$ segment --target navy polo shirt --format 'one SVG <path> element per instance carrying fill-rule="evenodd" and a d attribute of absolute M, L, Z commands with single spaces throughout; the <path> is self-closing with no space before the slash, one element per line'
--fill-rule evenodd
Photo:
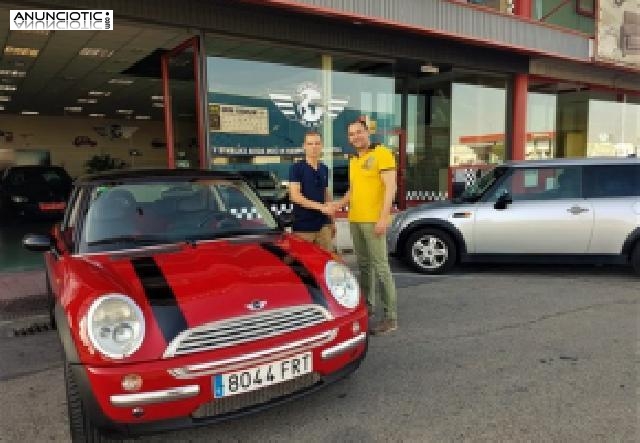
<path fill-rule="evenodd" d="M 325 193 L 328 186 L 328 181 L 329 171 L 326 165 L 319 163 L 317 171 L 304 160 L 301 160 L 290 166 L 289 181 L 299 183 L 301 192 L 304 197 L 319 203 L 325 203 Z M 317 210 L 308 209 L 294 203 L 293 206 L 293 213 L 294 217 L 293 230 L 305 232 L 312 231 L 318 231 L 325 225 L 330 223 L 329 217 Z"/>

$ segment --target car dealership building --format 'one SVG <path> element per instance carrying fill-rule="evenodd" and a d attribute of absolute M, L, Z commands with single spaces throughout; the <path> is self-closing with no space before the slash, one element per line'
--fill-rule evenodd
<path fill-rule="evenodd" d="M 0 29 L 4 46 L 0 61 L 0 161 L 3 165 L 38 162 L 64 166 L 73 177 L 84 173 L 90 160 L 107 155 L 128 167 L 167 166 L 230 169 L 269 169 L 286 180 L 289 163 L 300 157 L 304 132 L 318 130 L 326 143 L 325 162 L 333 167 L 344 167 L 348 153 L 346 124 L 358 118 L 367 119 L 373 140 L 390 146 L 398 155 L 400 197 L 440 198 L 450 191 L 456 168 L 473 169 L 507 160 L 608 155 L 626 156 L 640 153 L 640 1 L 550 0 L 350 0 L 50 0 L 0 3 Z M 43 22 L 22 23 L 22 30 L 10 30 L 10 10 L 73 10 L 90 8 L 113 10 L 112 30 L 48 30 Z"/>

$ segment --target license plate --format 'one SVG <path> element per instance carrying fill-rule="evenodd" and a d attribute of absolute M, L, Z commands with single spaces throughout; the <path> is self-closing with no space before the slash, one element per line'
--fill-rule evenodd
<path fill-rule="evenodd" d="M 39 206 L 40 210 L 47 211 L 60 210 L 64 210 L 66 204 L 63 202 L 52 202 L 50 203 L 39 203 Z"/>
<path fill-rule="evenodd" d="M 213 380 L 213 390 L 214 398 L 220 398 L 248 392 L 286 381 L 312 372 L 312 353 L 308 352 L 285 359 L 265 364 L 252 368 L 231 373 L 214 375 Z"/>

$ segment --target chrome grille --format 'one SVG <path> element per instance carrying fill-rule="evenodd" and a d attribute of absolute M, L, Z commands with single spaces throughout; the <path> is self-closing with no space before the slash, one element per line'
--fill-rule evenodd
<path fill-rule="evenodd" d="M 282 308 L 210 323 L 184 331 L 171 342 L 165 352 L 164 358 L 229 347 L 259 339 L 276 336 L 316 325 L 331 319 L 331 315 L 325 308 L 315 305 L 305 305 L 289 308 Z"/>
<path fill-rule="evenodd" d="M 236 411 L 253 406 L 258 406 L 288 395 L 292 394 L 314 385 L 320 381 L 320 376 L 316 373 L 309 373 L 291 380 L 243 394 L 213 400 L 202 405 L 192 414 L 193 418 L 203 418 L 216 416 Z"/>

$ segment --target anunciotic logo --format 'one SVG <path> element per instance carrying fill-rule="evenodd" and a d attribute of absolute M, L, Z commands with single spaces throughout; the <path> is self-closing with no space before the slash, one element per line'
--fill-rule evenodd
<path fill-rule="evenodd" d="M 10 30 L 101 30 L 113 30 L 113 10 L 10 10 Z"/>

